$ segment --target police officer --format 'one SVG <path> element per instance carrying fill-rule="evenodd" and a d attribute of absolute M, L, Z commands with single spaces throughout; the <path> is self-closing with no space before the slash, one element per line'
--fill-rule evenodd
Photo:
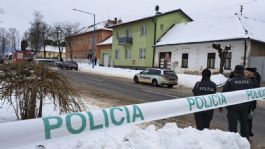
<path fill-rule="evenodd" d="M 260 87 L 260 82 L 259 78 L 258 78 L 254 75 L 257 73 L 256 68 L 246 68 L 244 72 L 244 76 L 247 78 L 251 79 L 252 80 L 254 84 L 254 88 L 256 88 Z M 248 112 L 248 119 L 249 131 L 249 135 L 250 137 L 255 135 L 254 134 L 252 131 L 253 115 L 255 108 L 256 110 L 257 101 L 255 100 L 256 101 L 252 101 L 250 104 L 250 106 Z"/>
<path fill-rule="evenodd" d="M 250 104 L 248 101 L 247 103 L 243 103 L 229 106 L 227 108 L 228 127 L 229 131 L 233 132 L 237 132 L 237 126 L 238 120 L 240 123 L 240 133 L 242 137 L 247 137 L 245 138 L 249 139 L 248 124 L 248 109 Z M 223 91 L 223 92 L 227 92 L 240 90 L 249 89 L 253 88 L 253 82 L 249 79 L 244 77 L 244 67 L 241 65 L 236 65 L 234 71 L 234 77 L 228 80 L 224 86 Z"/>
<path fill-rule="evenodd" d="M 196 83 L 192 91 L 193 91 L 194 96 L 205 95 L 209 94 L 213 94 L 216 93 L 216 84 L 210 80 L 211 75 L 211 71 L 208 69 L 204 69 L 202 72 L 202 80 Z M 194 115 L 196 123 L 196 127 L 198 130 L 202 130 L 205 128 L 209 128 L 211 120 L 212 120 L 214 110 L 208 110 L 206 111 L 205 111 L 194 113 Z"/>

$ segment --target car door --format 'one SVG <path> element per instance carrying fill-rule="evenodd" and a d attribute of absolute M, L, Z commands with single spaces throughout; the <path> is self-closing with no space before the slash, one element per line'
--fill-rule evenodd
<path fill-rule="evenodd" d="M 156 72 L 156 70 L 154 69 L 149 69 L 148 76 L 146 78 L 146 83 L 152 84 L 152 81 L 155 76 Z"/>
<path fill-rule="evenodd" d="M 149 75 L 149 69 L 147 69 L 145 70 L 140 73 L 139 81 L 143 83 L 147 83 L 148 73 Z"/>

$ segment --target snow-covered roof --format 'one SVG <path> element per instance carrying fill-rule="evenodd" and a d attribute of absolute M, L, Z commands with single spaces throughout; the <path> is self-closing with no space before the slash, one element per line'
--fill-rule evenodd
<path fill-rule="evenodd" d="M 59 52 L 59 47 L 55 46 L 48 45 L 45 47 L 45 51 L 50 52 Z M 65 47 L 60 47 L 62 50 L 63 48 L 62 52 L 65 53 Z M 40 50 L 40 51 L 44 51 L 44 50 L 43 46 Z"/>
<path fill-rule="evenodd" d="M 112 36 L 110 36 L 110 37 L 106 39 L 106 40 L 102 42 L 97 44 L 98 45 L 108 45 L 112 44 Z"/>
<path fill-rule="evenodd" d="M 106 25 L 107 21 L 102 21 L 100 22 L 99 22 L 95 24 L 95 30 L 105 30 L 112 31 L 112 29 L 111 28 L 107 28 Z M 77 34 L 77 35 L 89 32 L 93 32 L 94 30 L 94 25 L 93 24 L 88 26 L 83 28 L 79 34 Z"/>
<path fill-rule="evenodd" d="M 263 22 L 262 22 L 255 20 L 244 18 L 242 19 L 241 20 L 241 21 L 243 25 L 246 29 L 248 31 L 248 35 L 250 39 L 256 40 L 261 42 L 265 42 L 265 23 Z"/>
<path fill-rule="evenodd" d="M 189 43 L 194 43 L 211 41 L 226 40 L 248 38 L 262 42 L 265 42 L 265 23 L 252 20 L 246 18 L 234 16 L 235 17 L 217 18 L 210 18 L 198 20 L 192 22 L 179 24 L 170 29 L 160 40 L 156 45 L 157 46 L 169 45 Z"/>
<path fill-rule="evenodd" d="M 118 24 L 111 26 L 111 28 L 118 27 L 116 26 L 121 26 L 137 22 L 146 20 L 155 18 L 160 16 L 164 16 L 172 13 L 179 12 L 187 18 L 187 19 L 192 20 L 184 11 L 181 10 L 183 9 L 177 9 L 175 10 L 174 10 L 158 14 L 157 14 L 150 16 L 134 20 L 126 22 L 119 24 Z"/>

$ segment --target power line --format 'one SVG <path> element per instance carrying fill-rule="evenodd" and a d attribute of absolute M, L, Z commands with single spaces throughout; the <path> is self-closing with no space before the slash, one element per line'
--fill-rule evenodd
<path fill-rule="evenodd" d="M 264 21 L 252 18 L 244 16 L 245 19 L 252 20 L 253 21 L 265 23 Z"/>
<path fill-rule="evenodd" d="M 253 3 L 255 3 L 259 0 L 252 0 L 248 1 L 244 3 L 237 4 L 225 7 L 212 10 L 210 10 L 199 14 L 207 14 L 205 13 L 209 14 L 211 12 L 221 11 L 224 10 L 236 7 L 240 6 L 240 7 L 242 10 L 243 12 L 243 6 L 246 5 Z"/>

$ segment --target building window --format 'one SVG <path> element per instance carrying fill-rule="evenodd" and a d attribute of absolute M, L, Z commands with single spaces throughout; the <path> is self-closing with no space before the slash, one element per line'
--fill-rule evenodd
<path fill-rule="evenodd" d="M 207 68 L 214 69 L 215 67 L 215 61 L 216 53 L 208 53 L 207 64 Z"/>
<path fill-rule="evenodd" d="M 141 49 L 140 47 L 139 52 L 139 58 L 141 59 L 145 59 L 146 49 Z"/>
<path fill-rule="evenodd" d="M 126 32 L 126 37 L 131 37 L 131 33 L 130 29 L 127 29 Z"/>
<path fill-rule="evenodd" d="M 125 58 L 127 59 L 131 59 L 131 50 L 130 49 L 126 49 L 125 52 Z"/>
<path fill-rule="evenodd" d="M 188 68 L 188 53 L 183 53 L 182 56 L 182 60 L 181 67 L 184 68 Z"/>
<path fill-rule="evenodd" d="M 164 25 L 162 24 L 160 24 L 160 31 L 164 31 Z"/>
<path fill-rule="evenodd" d="M 146 26 L 142 26 L 141 29 L 140 35 L 143 36 L 145 36 L 147 33 L 147 27 Z"/>
<path fill-rule="evenodd" d="M 115 50 L 115 59 L 119 59 L 120 57 L 120 50 Z"/>
<path fill-rule="evenodd" d="M 224 70 L 225 69 L 229 69 L 230 71 L 231 67 L 231 64 L 232 52 L 228 52 L 225 56 Z"/>

